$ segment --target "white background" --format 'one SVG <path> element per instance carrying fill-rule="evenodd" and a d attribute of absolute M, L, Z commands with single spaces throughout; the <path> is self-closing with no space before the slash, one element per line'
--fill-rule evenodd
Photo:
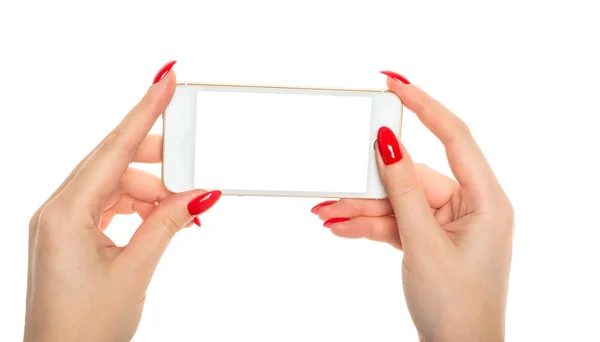
<path fill-rule="evenodd" d="M 377 73 L 383 68 L 400 72 L 458 113 L 470 126 L 516 208 L 516 234 L 507 319 L 508 341 L 599 341 L 600 261 L 598 209 L 600 140 L 598 130 L 600 79 L 598 36 L 600 30 L 595 1 L 363 1 L 305 1 L 84 2 L 50 1 L 2 1 L 0 8 L 0 107 L 2 111 L 0 202 L 2 225 L 0 313 L 0 341 L 21 340 L 26 283 L 27 225 L 30 216 L 78 162 L 113 127 L 145 91 L 159 67 L 174 58 L 179 79 L 207 82 L 357 87 L 384 87 L 384 77 Z M 203 228 L 185 230 L 174 239 L 155 275 L 135 341 L 415 341 L 416 335 L 403 299 L 400 274 L 401 253 L 376 242 L 342 240 L 331 235 L 309 211 L 318 199 L 294 199 L 225 197 L 202 218 Z M 403 140 L 415 160 L 448 173 L 442 147 L 407 110 L 404 121 Z M 133 216 L 116 220 L 108 232 L 118 243 L 125 243 L 140 220 Z"/>
<path fill-rule="evenodd" d="M 369 154 L 374 145 L 371 139 L 371 120 L 372 96 L 317 95 L 245 92 L 199 91 L 197 96 L 194 183 L 197 188 L 231 190 L 266 190 L 365 193 L 367 189 Z M 400 113 L 393 113 L 397 119 Z"/>

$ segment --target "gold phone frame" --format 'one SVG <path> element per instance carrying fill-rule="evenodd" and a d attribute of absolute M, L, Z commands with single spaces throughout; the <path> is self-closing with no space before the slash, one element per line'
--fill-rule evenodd
<path fill-rule="evenodd" d="M 219 83 L 209 83 L 187 82 L 177 82 L 175 86 L 196 86 L 219 87 L 227 88 L 228 87 L 247 88 L 252 89 L 259 88 L 266 89 L 298 90 L 319 91 L 355 92 L 370 93 L 389 93 L 394 95 L 403 107 L 403 103 L 399 97 L 394 93 L 388 90 L 384 89 L 349 88 L 323 87 L 290 86 L 247 84 Z M 289 195 L 265 194 L 254 194 L 250 195 L 240 194 L 230 195 L 228 196 L 275 197 L 290 197 Z M 164 185 L 164 163 L 161 161 L 161 181 Z M 399 133 L 398 131 L 398 137 L 400 137 L 402 132 L 402 120 L 403 114 L 401 110 Z M 162 145 L 161 159 L 164 161 L 165 141 L 163 138 Z M 292 197 L 305 198 L 315 197 L 314 196 L 302 195 L 297 195 Z M 163 124 L 163 135 L 164 137 L 165 123 L 165 116 L 163 112 L 162 118 Z M 328 197 L 318 197 L 321 198 L 339 198 L 337 197 L 330 196 Z"/>

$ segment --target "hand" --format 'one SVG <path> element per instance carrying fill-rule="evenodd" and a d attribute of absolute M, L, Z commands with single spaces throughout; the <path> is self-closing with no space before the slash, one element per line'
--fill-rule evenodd
<path fill-rule="evenodd" d="M 335 235 L 350 238 L 364 238 L 384 242 L 404 251 L 402 270 L 404 291 L 409 311 L 422 340 L 427 341 L 500 341 L 504 339 L 504 320 L 512 250 L 513 222 L 513 208 L 466 125 L 445 107 L 399 75 L 386 71 L 388 88 L 400 97 L 406 107 L 416 113 L 421 122 L 437 136 L 444 145 L 450 166 L 457 182 L 422 165 L 414 165 L 406 150 L 389 129 L 383 126 L 378 132 L 377 161 L 381 178 L 389 199 L 379 200 L 345 199 L 321 203 L 313 209 Z"/>
<path fill-rule="evenodd" d="M 131 162 L 157 163 L 161 161 L 161 136 L 146 135 L 170 101 L 175 91 L 175 75 L 170 70 L 175 62 L 170 62 L 158 72 L 153 84 L 142 99 L 113 131 L 85 158 L 76 167 L 64 182 L 33 216 L 30 222 L 29 261 L 26 318 L 24 341 L 129 341 L 137 329 L 145 298 L 145 293 L 158 262 L 173 236 L 182 228 L 193 223 L 201 224 L 196 216 L 210 208 L 220 196 L 220 192 L 205 192 L 196 190 L 178 194 L 169 193 L 156 176 L 128 167 Z M 103 232 L 115 214 L 128 214 L 138 212 L 143 221 L 126 247 L 117 247 Z"/>

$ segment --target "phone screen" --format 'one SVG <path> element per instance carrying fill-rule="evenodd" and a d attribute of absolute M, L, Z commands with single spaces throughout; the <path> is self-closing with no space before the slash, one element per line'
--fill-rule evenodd
<path fill-rule="evenodd" d="M 369 142 L 372 98 L 368 96 L 358 96 L 306 94 L 264 93 L 245 91 L 228 91 L 202 90 L 197 93 L 195 160 L 195 184 L 196 188 L 245 190 L 351 192 L 362 193 L 367 191 L 368 154 L 373 144 Z"/>

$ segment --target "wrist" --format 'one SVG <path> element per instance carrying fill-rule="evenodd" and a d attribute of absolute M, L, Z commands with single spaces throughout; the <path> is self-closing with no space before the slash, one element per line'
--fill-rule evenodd
<path fill-rule="evenodd" d="M 40 325 L 26 324 L 24 334 L 23 342 L 53 342 L 57 341 L 66 342 L 73 342 L 84 341 L 89 342 L 104 341 L 111 337 L 106 335 L 109 330 L 100 333 L 98 329 L 81 329 L 90 325 L 72 322 L 70 325 L 62 323 L 57 324 L 46 324 Z"/>
<path fill-rule="evenodd" d="M 505 322 L 503 314 L 493 314 L 489 312 L 484 313 L 477 310 L 469 311 L 453 312 L 448 315 L 438 316 L 437 324 L 434 320 L 424 324 L 419 324 L 417 326 L 426 328 L 418 331 L 420 342 L 453 342 L 457 341 L 466 342 L 477 342 L 481 341 L 492 342 L 503 342 L 505 339 Z M 471 314 L 465 315 L 466 312 Z M 479 312 L 478 315 L 473 313 Z"/>
<path fill-rule="evenodd" d="M 423 342 L 453 342 L 457 341 L 470 342 L 477 342 L 481 341 L 492 342 L 502 342 L 505 340 L 504 329 L 504 325 L 503 321 L 493 320 L 480 320 L 465 320 L 455 321 L 439 331 L 435 333 L 431 339 L 423 338 L 423 335 L 420 336 Z"/>

